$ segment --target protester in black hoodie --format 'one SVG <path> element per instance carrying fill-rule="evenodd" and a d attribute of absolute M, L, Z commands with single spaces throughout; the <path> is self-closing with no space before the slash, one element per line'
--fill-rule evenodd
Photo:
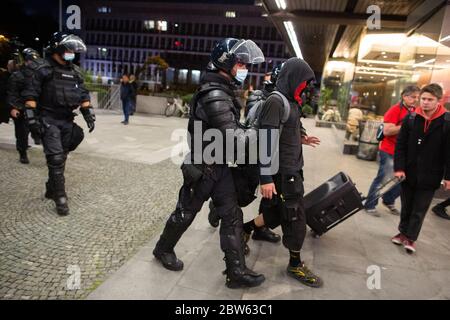
<path fill-rule="evenodd" d="M 394 160 L 395 177 L 406 179 L 402 184 L 401 199 L 402 205 L 399 229 L 400 233 L 391 239 L 393 243 L 399 245 L 403 244 L 408 253 L 416 252 L 415 242 L 418 237 L 426 214 L 428 210 L 435 192 L 440 186 L 443 178 L 445 190 L 450 190 L 450 115 L 439 102 L 443 95 L 443 89 L 438 84 L 431 84 L 421 89 L 420 100 L 420 107 L 412 114 L 404 119 L 396 144 Z"/>
<path fill-rule="evenodd" d="M 321 287 L 323 283 L 321 279 L 310 271 L 301 260 L 300 253 L 306 234 L 306 220 L 303 199 L 304 192 L 303 181 L 303 163 L 302 142 L 309 144 L 308 137 L 302 136 L 301 111 L 299 107 L 301 103 L 301 94 L 310 82 L 315 78 L 314 73 L 310 67 L 304 60 L 297 58 L 291 58 L 284 65 L 281 70 L 275 87 L 288 99 L 290 106 L 289 117 L 282 127 L 281 133 L 279 135 L 284 108 L 283 100 L 277 95 L 271 95 L 266 101 L 259 117 L 260 143 L 259 147 L 269 151 L 269 163 L 260 163 L 260 176 L 261 192 L 263 196 L 260 207 L 260 211 L 265 225 L 272 229 L 281 225 L 283 234 L 283 245 L 289 250 L 290 256 L 287 273 L 307 286 L 316 287 Z M 263 220 L 259 217 L 243 225 L 246 234 L 257 227 L 258 220 Z M 271 146 L 272 136 L 277 143 Z M 266 143 L 265 147 L 262 143 Z"/>

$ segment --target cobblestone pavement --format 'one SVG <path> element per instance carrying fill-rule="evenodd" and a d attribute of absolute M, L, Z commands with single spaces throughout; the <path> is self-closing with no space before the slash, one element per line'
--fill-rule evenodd
<path fill-rule="evenodd" d="M 53 202 L 44 198 L 44 184 L 46 180 L 47 170 L 44 157 L 41 150 L 32 148 L 29 153 L 31 164 L 26 166 L 19 164 L 16 151 L 0 146 L 0 183 L 1 187 L 0 200 L 1 205 L 0 210 L 0 299 L 73 299 L 84 298 L 102 282 L 108 275 L 113 273 L 146 241 L 154 236 L 156 229 L 160 228 L 174 206 L 181 179 L 181 175 L 177 167 L 169 160 L 154 165 L 150 165 L 100 158 L 77 154 L 70 154 L 66 168 L 67 189 L 71 214 L 66 217 L 59 217 L 56 213 Z M 78 290 L 76 284 L 77 267 L 81 276 Z"/>

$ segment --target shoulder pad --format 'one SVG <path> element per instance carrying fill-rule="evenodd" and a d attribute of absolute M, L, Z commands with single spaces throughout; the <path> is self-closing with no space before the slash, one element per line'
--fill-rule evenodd
<path fill-rule="evenodd" d="M 52 67 L 50 63 L 46 60 L 42 60 L 44 61 L 40 62 L 37 64 L 35 69 L 32 70 L 39 71 L 46 69 L 49 69 L 49 71 Z"/>
<path fill-rule="evenodd" d="M 232 102 L 232 97 L 224 91 L 219 89 L 214 89 L 205 93 L 203 97 L 201 98 L 204 103 L 210 103 L 216 101 L 228 101 Z"/>

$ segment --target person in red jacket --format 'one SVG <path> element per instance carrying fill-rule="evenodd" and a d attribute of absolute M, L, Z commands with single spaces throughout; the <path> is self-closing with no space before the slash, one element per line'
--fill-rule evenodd
<path fill-rule="evenodd" d="M 396 145 L 394 160 L 395 177 L 406 179 L 401 183 L 401 199 L 402 205 L 399 229 L 400 233 L 391 239 L 394 244 L 399 245 L 403 244 L 408 253 L 416 252 L 416 244 L 425 216 L 429 208 L 435 192 L 440 186 L 444 179 L 444 188 L 450 191 L 450 115 L 443 106 L 437 102 L 443 97 L 443 89 L 438 84 L 431 84 L 421 89 L 420 100 L 420 107 L 416 109 L 416 113 L 409 115 L 404 121 Z"/>
<path fill-rule="evenodd" d="M 393 175 L 393 162 L 394 152 L 398 134 L 403 120 L 410 112 L 414 111 L 416 105 L 418 101 L 420 89 L 416 86 L 408 86 L 401 92 L 401 101 L 390 108 L 384 115 L 384 128 L 383 133 L 385 137 L 380 144 L 379 151 L 379 155 L 380 159 L 378 173 L 372 183 L 368 193 L 368 197 L 365 203 L 365 211 L 375 216 L 380 216 L 376 209 L 378 201 L 375 197 L 376 191 L 384 181 Z M 395 207 L 394 202 L 400 195 L 400 187 L 398 186 L 385 194 L 382 198 L 382 203 L 389 209 L 392 214 L 399 215 L 399 211 Z"/>

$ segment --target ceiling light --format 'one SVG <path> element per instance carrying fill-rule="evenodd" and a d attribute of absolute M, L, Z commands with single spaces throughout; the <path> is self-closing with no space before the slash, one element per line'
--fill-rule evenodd
<path fill-rule="evenodd" d="M 279 10 L 280 9 L 285 10 L 287 6 L 286 5 L 286 1 L 284 0 L 275 0 L 276 4 Z"/>
<path fill-rule="evenodd" d="M 297 36 L 294 30 L 293 23 L 290 21 L 284 21 L 284 25 L 290 39 L 292 47 L 294 48 L 295 53 L 297 57 L 303 59 L 302 53 L 300 48 Z"/>

